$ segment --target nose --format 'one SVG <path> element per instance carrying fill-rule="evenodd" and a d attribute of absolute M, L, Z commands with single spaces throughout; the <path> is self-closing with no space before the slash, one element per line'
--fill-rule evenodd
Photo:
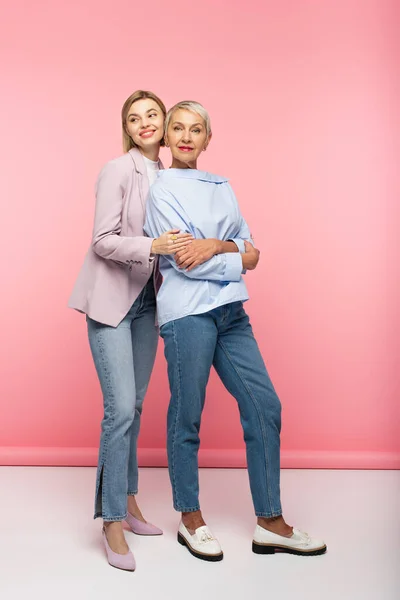
<path fill-rule="evenodd" d="M 147 116 L 142 119 L 142 123 L 141 128 L 143 129 L 147 129 L 149 126 L 149 118 Z"/>
<path fill-rule="evenodd" d="M 191 141 L 191 132 L 189 130 L 184 132 L 182 138 L 182 142 L 186 143 L 190 143 Z"/>

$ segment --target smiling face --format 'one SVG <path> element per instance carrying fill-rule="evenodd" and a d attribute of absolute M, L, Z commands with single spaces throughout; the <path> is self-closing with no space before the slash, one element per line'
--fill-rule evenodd
<path fill-rule="evenodd" d="M 164 119 L 163 113 L 159 105 L 152 99 L 146 98 L 135 101 L 131 106 L 128 112 L 125 125 L 127 133 L 138 148 L 145 151 L 159 144 L 163 137 Z"/>
<path fill-rule="evenodd" d="M 177 109 L 171 116 L 165 138 L 167 147 L 169 146 L 173 157 L 172 168 L 189 168 L 196 169 L 198 157 L 202 151 L 206 149 L 211 138 L 211 134 L 207 135 L 206 125 L 203 118 L 197 113 L 186 109 Z"/>

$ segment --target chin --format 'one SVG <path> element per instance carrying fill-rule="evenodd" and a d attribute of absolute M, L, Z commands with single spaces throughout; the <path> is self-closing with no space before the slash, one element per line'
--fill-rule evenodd
<path fill-rule="evenodd" d="M 176 156 L 177 159 L 183 162 L 194 162 L 192 161 L 196 159 L 195 158 L 191 153 L 187 153 L 179 152 Z"/>

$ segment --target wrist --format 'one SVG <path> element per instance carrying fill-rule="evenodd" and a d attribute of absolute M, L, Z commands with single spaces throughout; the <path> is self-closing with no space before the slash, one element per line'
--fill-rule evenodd
<path fill-rule="evenodd" d="M 150 250 L 151 255 L 152 254 L 157 254 L 156 243 L 156 239 L 153 239 Z"/>
<path fill-rule="evenodd" d="M 235 253 L 240 252 L 238 245 L 234 242 L 234 241 L 231 240 L 227 241 L 220 241 L 220 247 L 221 245 L 220 253 Z"/>
<path fill-rule="evenodd" d="M 220 240 L 216 239 L 214 240 L 215 246 L 214 255 L 215 253 L 215 255 L 224 253 L 223 244 L 224 243 Z"/>

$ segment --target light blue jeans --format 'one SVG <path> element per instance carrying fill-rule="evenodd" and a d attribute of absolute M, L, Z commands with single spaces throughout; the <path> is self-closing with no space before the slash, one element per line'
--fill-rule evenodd
<path fill-rule="evenodd" d="M 198 449 L 201 418 L 210 371 L 213 364 L 224 385 L 238 403 L 246 447 L 249 478 L 255 514 L 263 518 L 282 515 L 280 499 L 280 447 L 281 405 L 270 379 L 252 331 L 249 320 L 241 302 L 234 302 L 202 314 L 189 316 L 168 322 L 161 327 L 161 335 L 164 339 L 171 395 L 168 413 L 168 435 L 167 442 L 169 469 L 175 510 L 182 512 L 199 511 Z M 228 427 L 222 418 L 220 428 Z"/>
<path fill-rule="evenodd" d="M 104 521 L 122 521 L 127 515 L 127 495 L 136 495 L 138 490 L 138 477 L 137 444 L 143 403 L 155 359 L 158 340 L 158 329 L 155 324 L 155 314 L 156 306 L 153 282 L 151 278 L 134 303 L 126 316 L 116 328 L 102 324 L 87 317 L 89 341 L 93 358 L 102 389 L 104 405 L 104 416 L 102 423 L 96 485 L 94 518 L 102 517 Z"/>

